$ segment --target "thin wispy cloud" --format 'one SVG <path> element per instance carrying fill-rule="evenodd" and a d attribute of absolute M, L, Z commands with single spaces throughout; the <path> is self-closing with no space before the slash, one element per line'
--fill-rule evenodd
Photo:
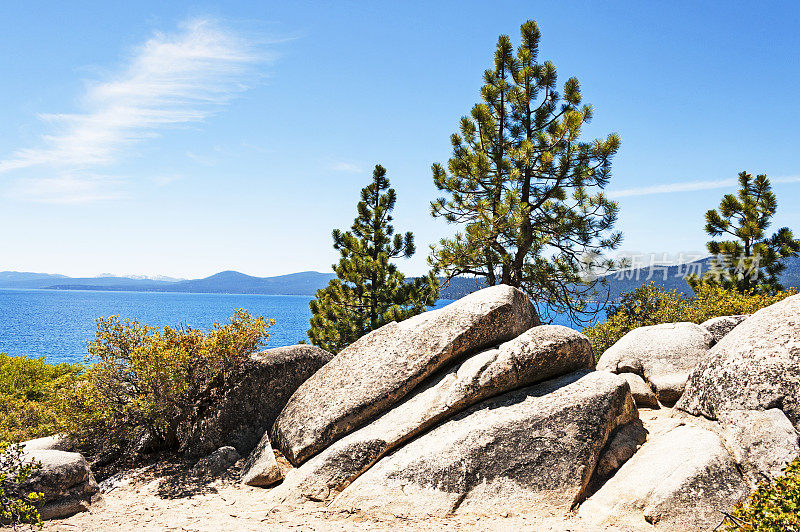
<path fill-rule="evenodd" d="M 339 161 L 341 162 L 336 162 L 330 165 L 330 169 L 334 171 L 341 172 L 358 173 L 362 173 L 363 169 L 357 164 L 349 162 Z"/>
<path fill-rule="evenodd" d="M 635 188 L 608 191 L 608 196 L 615 199 L 619 198 L 641 196 L 686 192 L 698 191 L 729 188 L 736 188 L 738 185 L 738 180 L 734 178 L 730 179 L 711 181 L 698 181 L 678 183 L 674 183 Z M 790 183 L 796 183 L 800 182 L 800 176 L 785 176 L 781 177 L 770 178 L 771 183 L 775 184 Z"/>
<path fill-rule="evenodd" d="M 10 195 L 14 198 L 52 204 L 76 204 L 96 201 L 113 200 L 125 197 L 125 193 L 120 190 L 121 178 L 115 176 L 101 175 L 89 175 L 82 173 L 77 176 L 67 172 L 54 177 L 49 177 L 29 179 L 16 183 L 10 190 Z"/>
<path fill-rule="evenodd" d="M 187 157 L 195 162 L 204 166 L 214 166 L 216 163 L 216 159 L 203 155 L 197 154 L 191 151 L 187 151 L 186 154 Z"/>
<path fill-rule="evenodd" d="M 154 184 L 159 187 L 164 187 L 184 179 L 183 175 L 174 175 L 161 175 L 151 178 Z"/>
<path fill-rule="evenodd" d="M 18 150 L 0 162 L 0 173 L 38 167 L 49 170 L 45 178 L 29 177 L 47 183 L 62 179 L 64 188 L 74 188 L 81 171 L 112 165 L 124 158 L 137 143 L 159 136 L 165 130 L 202 122 L 247 88 L 253 79 L 253 66 L 266 58 L 247 39 L 209 19 L 194 19 L 181 25 L 177 31 L 170 33 L 156 33 L 135 51 L 116 74 L 107 79 L 89 82 L 80 103 L 85 112 L 74 114 L 44 114 L 39 116 L 50 130 L 42 136 L 40 146 Z M 87 186 L 98 181 L 89 177 Z"/>

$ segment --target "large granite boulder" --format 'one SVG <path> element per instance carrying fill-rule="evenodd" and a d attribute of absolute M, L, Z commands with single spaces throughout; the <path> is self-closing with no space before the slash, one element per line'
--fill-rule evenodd
<path fill-rule="evenodd" d="M 346 488 L 332 503 L 333 507 L 407 516 L 444 515 L 454 512 L 494 513 L 512 510 L 516 512 L 553 510 L 565 513 L 583 498 L 599 457 L 614 429 L 637 419 L 637 413 L 626 382 L 618 376 L 605 372 L 591 372 L 585 370 L 489 399 L 466 410 L 383 458 Z"/>
<path fill-rule="evenodd" d="M 712 335 L 715 343 L 719 342 L 721 339 L 746 319 L 750 315 L 733 315 L 729 316 L 723 316 L 712 318 L 700 324 L 702 326 L 706 328 Z"/>
<path fill-rule="evenodd" d="M 245 462 L 242 469 L 241 479 L 244 484 L 256 487 L 267 487 L 283 479 L 283 473 L 277 461 L 270 440 L 266 432 L 258 445 L 252 452 Z"/>
<path fill-rule="evenodd" d="M 753 487 L 759 482 L 774 478 L 780 475 L 783 468 L 800 454 L 800 447 L 798 443 L 798 435 L 792 424 L 780 409 L 770 409 L 763 411 L 728 411 L 719 413 L 720 424 L 724 429 L 723 435 L 725 442 Z"/>
<path fill-rule="evenodd" d="M 590 342 L 584 335 L 566 327 L 555 325 L 536 326 L 512 340 L 474 355 L 444 373 L 436 375 L 401 403 L 371 423 L 337 441 L 297 469 L 291 471 L 281 486 L 276 489 L 275 495 L 282 503 L 290 500 L 297 502 L 304 499 L 327 500 L 333 497 L 383 456 L 412 438 L 445 419 L 484 399 L 538 382 L 593 366 L 593 360 Z"/>
<path fill-rule="evenodd" d="M 35 471 L 31 477 L 25 481 L 23 488 L 27 491 L 39 492 L 43 494 L 43 499 L 40 503 L 39 510 L 42 519 L 46 520 L 70 515 L 87 510 L 99 491 L 98 485 L 84 457 L 78 453 L 47 449 L 32 449 L 23 451 L 23 459 L 26 463 L 31 461 L 41 464 L 41 468 Z"/>
<path fill-rule="evenodd" d="M 663 530 L 684 530 L 713 529 L 722 519 L 722 511 L 730 512 L 734 504 L 749 494 L 749 488 L 723 443 L 714 432 L 693 426 L 682 425 L 656 437 L 646 443 L 595 493 L 582 504 L 578 515 L 600 530 L 607 526 L 622 530 Z"/>
<path fill-rule="evenodd" d="M 681 322 L 641 327 L 629 332 L 602 354 L 597 364 L 597 369 L 621 373 L 629 372 L 642 376 L 652 387 L 661 403 L 672 405 L 678 400 L 683 392 L 684 386 L 690 372 L 705 355 L 713 344 L 713 337 L 705 327 L 687 322 Z"/>
<path fill-rule="evenodd" d="M 625 372 L 620 374 L 628 383 L 633 397 L 637 407 L 658 408 L 660 407 L 657 397 L 645 381 L 638 374 Z"/>
<path fill-rule="evenodd" d="M 25 441 L 20 444 L 25 451 L 42 450 L 53 450 L 68 451 L 71 443 L 61 435 L 52 435 Z"/>
<path fill-rule="evenodd" d="M 629 459 L 634 455 L 646 440 L 648 432 L 640 421 L 634 421 L 622 426 L 613 434 L 598 460 L 595 473 L 595 479 L 598 483 L 604 481 L 608 478 L 616 471 Z"/>
<path fill-rule="evenodd" d="M 192 469 L 192 473 L 198 476 L 211 478 L 220 476 L 224 473 L 241 458 L 239 454 L 233 446 L 226 446 L 218 449 L 207 456 L 202 458 L 196 463 Z"/>
<path fill-rule="evenodd" d="M 778 408 L 784 412 L 796 429 L 800 429 L 800 295 L 795 295 L 758 311 L 727 334 L 693 370 L 688 380 L 685 393 L 676 407 L 692 414 L 717 419 L 720 412 L 734 410 L 762 410 Z"/>
<path fill-rule="evenodd" d="M 461 357 L 514 338 L 539 322 L 528 296 L 514 288 L 500 284 L 475 292 L 441 309 L 426 312 L 398 323 L 392 322 L 361 338 L 341 352 L 296 391 L 280 414 L 273 427 L 272 442 L 295 466 L 300 464 L 341 437 L 365 424 L 390 408 L 436 371 L 451 364 Z"/>
<path fill-rule="evenodd" d="M 308 345 L 294 345 L 270 349 L 252 355 L 245 365 L 237 374 L 231 386 L 227 386 L 218 396 L 210 397 L 178 430 L 182 451 L 192 456 L 204 456 L 222 447 L 233 446 L 240 455 L 246 456 L 256 447 L 264 433 L 268 431 L 291 396 L 299 386 L 333 358 L 332 354 L 317 347 Z"/>

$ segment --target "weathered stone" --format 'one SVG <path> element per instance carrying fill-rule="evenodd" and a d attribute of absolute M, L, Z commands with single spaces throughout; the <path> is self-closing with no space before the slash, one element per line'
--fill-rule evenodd
<path fill-rule="evenodd" d="M 92 476 L 89 481 L 79 484 L 61 492 L 59 496 L 45 503 L 38 508 L 41 519 L 46 520 L 65 517 L 81 512 L 89 511 L 92 504 L 100 500 L 99 487 Z"/>
<path fill-rule="evenodd" d="M 723 316 L 712 318 L 700 324 L 700 325 L 704 327 L 712 334 L 715 343 L 719 341 L 732 330 L 750 316 L 748 315 L 733 315 L 729 316 Z"/>
<path fill-rule="evenodd" d="M 651 384 L 661 404 L 673 405 L 681 395 L 688 375 L 713 344 L 713 337 L 704 327 L 688 322 L 681 322 L 641 327 L 629 332 L 603 353 L 598 362 L 597 369 L 619 373 L 630 372 L 639 374 Z"/>
<path fill-rule="evenodd" d="M 248 485 L 258 487 L 267 487 L 283 479 L 283 474 L 278 464 L 267 432 L 258 445 L 252 452 L 244 464 L 242 472 L 242 482 Z"/>
<path fill-rule="evenodd" d="M 298 465 L 346 434 L 365 424 L 390 408 L 436 371 L 453 363 L 460 357 L 513 338 L 538 323 L 534 308 L 525 294 L 511 286 L 498 285 L 475 292 L 441 309 L 426 312 L 398 323 L 391 323 L 363 337 L 342 351 L 295 392 L 275 422 L 271 435 L 272 442 L 293 464 Z"/>
<path fill-rule="evenodd" d="M 193 473 L 198 476 L 215 477 L 220 475 L 226 471 L 240 459 L 240 455 L 233 446 L 226 446 L 218 449 L 209 455 L 199 460 L 192 469 Z"/>
<path fill-rule="evenodd" d="M 84 457 L 78 453 L 47 449 L 25 449 L 23 455 L 24 462 L 35 462 L 41 464 L 41 468 L 35 471 L 24 484 L 24 490 L 43 493 L 43 498 L 38 509 L 43 520 L 71 515 L 78 512 L 87 510 L 99 488 Z"/>
<path fill-rule="evenodd" d="M 669 373 L 651 374 L 649 381 L 660 403 L 669 406 L 673 406 L 680 398 L 684 390 L 688 376 L 688 372 L 683 372 L 676 373 Z"/>
<path fill-rule="evenodd" d="M 270 349 L 254 354 L 238 373 L 232 384 L 224 389 L 222 395 L 212 398 L 199 408 L 190 419 L 178 428 L 182 451 L 191 456 L 204 456 L 223 446 L 234 446 L 241 455 L 246 456 L 255 448 L 264 433 L 269 431 L 278 415 L 296 389 L 332 358 L 332 354 L 317 347 L 308 345 L 296 345 Z"/>
<path fill-rule="evenodd" d="M 606 447 L 603 451 L 597 465 L 595 475 L 600 478 L 607 478 L 623 464 L 634 455 L 639 448 L 646 440 L 647 436 L 647 432 L 640 421 L 635 421 L 626 424 L 616 430 Z"/>
<path fill-rule="evenodd" d="M 53 435 L 25 441 L 20 444 L 25 451 L 42 450 L 54 450 L 67 451 L 69 446 L 68 442 L 60 435 Z"/>
<path fill-rule="evenodd" d="M 565 512 L 581 500 L 601 452 L 614 429 L 636 419 L 636 410 L 624 379 L 606 372 L 589 372 L 584 370 L 484 401 L 459 414 L 385 457 L 359 477 L 333 501 L 334 507 L 400 515 L 444 515 L 454 511 L 491 513 L 512 507 L 521 512 L 546 508 Z"/>
<path fill-rule="evenodd" d="M 739 472 L 734 461 L 717 435 L 710 431 L 697 427 L 684 425 L 673 429 L 647 442 L 595 493 L 580 506 L 579 515 L 600 529 L 608 525 L 627 530 L 640 530 L 651 529 L 649 525 L 655 525 L 657 530 L 686 530 L 711 529 L 721 521 L 721 511 L 730 512 L 735 503 L 749 494 L 749 488 Z"/>
<path fill-rule="evenodd" d="M 791 423 L 782 411 L 777 408 L 764 411 L 728 411 L 719 414 L 719 420 L 724 429 L 724 439 L 742 469 L 753 486 L 761 481 L 777 477 L 786 465 L 800 454 L 798 443 L 798 435 Z"/>
<path fill-rule="evenodd" d="M 516 338 L 491 349 L 476 354 L 444 373 L 437 375 L 401 403 L 368 425 L 342 438 L 298 468 L 290 472 L 275 494 L 282 502 L 302 499 L 325 500 L 333 497 L 355 478 L 390 451 L 444 419 L 482 400 L 502 393 L 584 368 L 591 368 L 594 364 L 589 340 L 583 335 L 566 327 L 555 325 L 545 325 L 532 328 Z"/>
<path fill-rule="evenodd" d="M 625 372 L 618 374 L 627 381 L 631 390 L 631 393 L 638 407 L 656 408 L 660 407 L 656 396 L 650 388 L 638 374 Z"/>
<path fill-rule="evenodd" d="M 720 412 L 732 410 L 762 410 L 780 408 L 792 422 L 796 430 L 800 428 L 800 295 L 795 295 L 758 311 L 727 334 L 693 370 L 688 380 L 685 392 L 676 407 L 692 414 L 717 419 Z"/>

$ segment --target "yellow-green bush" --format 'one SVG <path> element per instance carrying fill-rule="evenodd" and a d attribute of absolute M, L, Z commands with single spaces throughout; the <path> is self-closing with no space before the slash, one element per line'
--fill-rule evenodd
<path fill-rule="evenodd" d="M 86 371 L 86 378 L 79 381 L 62 397 L 63 417 L 66 423 L 66 430 L 86 452 L 108 454 L 115 456 L 133 451 L 173 448 L 176 444 L 176 431 L 180 422 L 207 397 L 226 384 L 249 356 L 262 346 L 269 336 L 266 329 L 273 324 L 262 317 L 252 318 L 246 311 L 237 310 L 228 325 L 216 324 L 207 332 L 190 328 L 150 327 L 131 320 L 121 321 L 118 316 L 98 320 L 95 340 L 88 345 L 89 358 L 96 362 Z"/>
<path fill-rule="evenodd" d="M 59 398 L 65 387 L 71 387 L 74 380 L 82 378 L 83 366 L 75 364 L 65 364 L 51 365 L 46 363 L 44 358 L 34 359 L 7 355 L 0 353 L 0 441 L 18 442 L 59 432 Z"/>
<path fill-rule="evenodd" d="M 746 294 L 733 290 L 728 290 L 721 287 L 706 283 L 699 283 L 695 289 L 695 296 L 692 301 L 692 305 L 688 308 L 685 321 L 690 321 L 696 323 L 701 323 L 709 319 L 720 316 L 743 314 L 751 314 L 757 311 L 798 293 L 794 288 L 770 295 L 754 293 Z"/>
<path fill-rule="evenodd" d="M 743 503 L 737 506 L 732 514 L 727 520 L 727 527 L 728 531 L 765 532 L 800 532 L 800 456 L 786 467 L 782 475 L 770 481 L 760 484 L 757 490 Z"/>
<path fill-rule="evenodd" d="M 20 524 L 42 525 L 41 519 L 36 505 L 42 500 L 42 494 L 25 489 L 25 481 L 42 465 L 23 458 L 21 446 L 17 444 L 10 444 L 6 442 L 0 442 L 0 525 L 11 525 L 15 527 Z"/>
<path fill-rule="evenodd" d="M 695 296 L 691 298 L 674 290 L 667 291 L 652 282 L 637 289 L 623 293 L 619 303 L 609 307 L 607 320 L 583 330 L 592 343 L 595 355 L 598 356 L 628 332 L 636 328 L 644 326 L 684 321 L 701 323 L 711 318 L 726 315 L 749 314 L 797 293 L 793 290 L 781 292 L 773 295 L 757 294 L 745 294 L 706 283 L 699 283 L 695 289 Z"/>

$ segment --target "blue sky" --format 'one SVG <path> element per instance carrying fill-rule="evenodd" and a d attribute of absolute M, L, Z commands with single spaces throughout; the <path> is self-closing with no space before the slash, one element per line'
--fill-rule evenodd
<path fill-rule="evenodd" d="M 575 74 L 596 113 L 586 138 L 618 132 L 623 140 L 608 190 L 621 201 L 620 223 L 627 252 L 692 253 L 704 251 L 703 213 L 734 187 L 739 170 L 770 175 L 780 203 L 774 227 L 787 225 L 800 233 L 800 106 L 796 103 L 800 77 L 800 8 L 791 2 L 495 2 L 393 2 L 238 2 L 196 3 L 139 1 L 125 4 L 102 2 L 5 2 L 0 10 L 0 223 L 3 229 L 0 269 L 95 275 L 102 272 L 200 277 L 228 268 L 255 275 L 272 275 L 304 270 L 328 271 L 337 256 L 331 246 L 330 229 L 351 225 L 358 196 L 376 162 L 385 166 L 398 193 L 395 228 L 415 231 L 419 253 L 399 266 L 409 274 L 424 271 L 427 246 L 454 229 L 429 217 L 429 201 L 438 195 L 431 181 L 430 164 L 450 157 L 449 136 L 477 99 L 482 73 L 490 64 L 498 34 L 508 33 L 516 43 L 520 23 L 535 18 L 542 30 L 541 57 L 557 64 L 561 82 Z"/>

